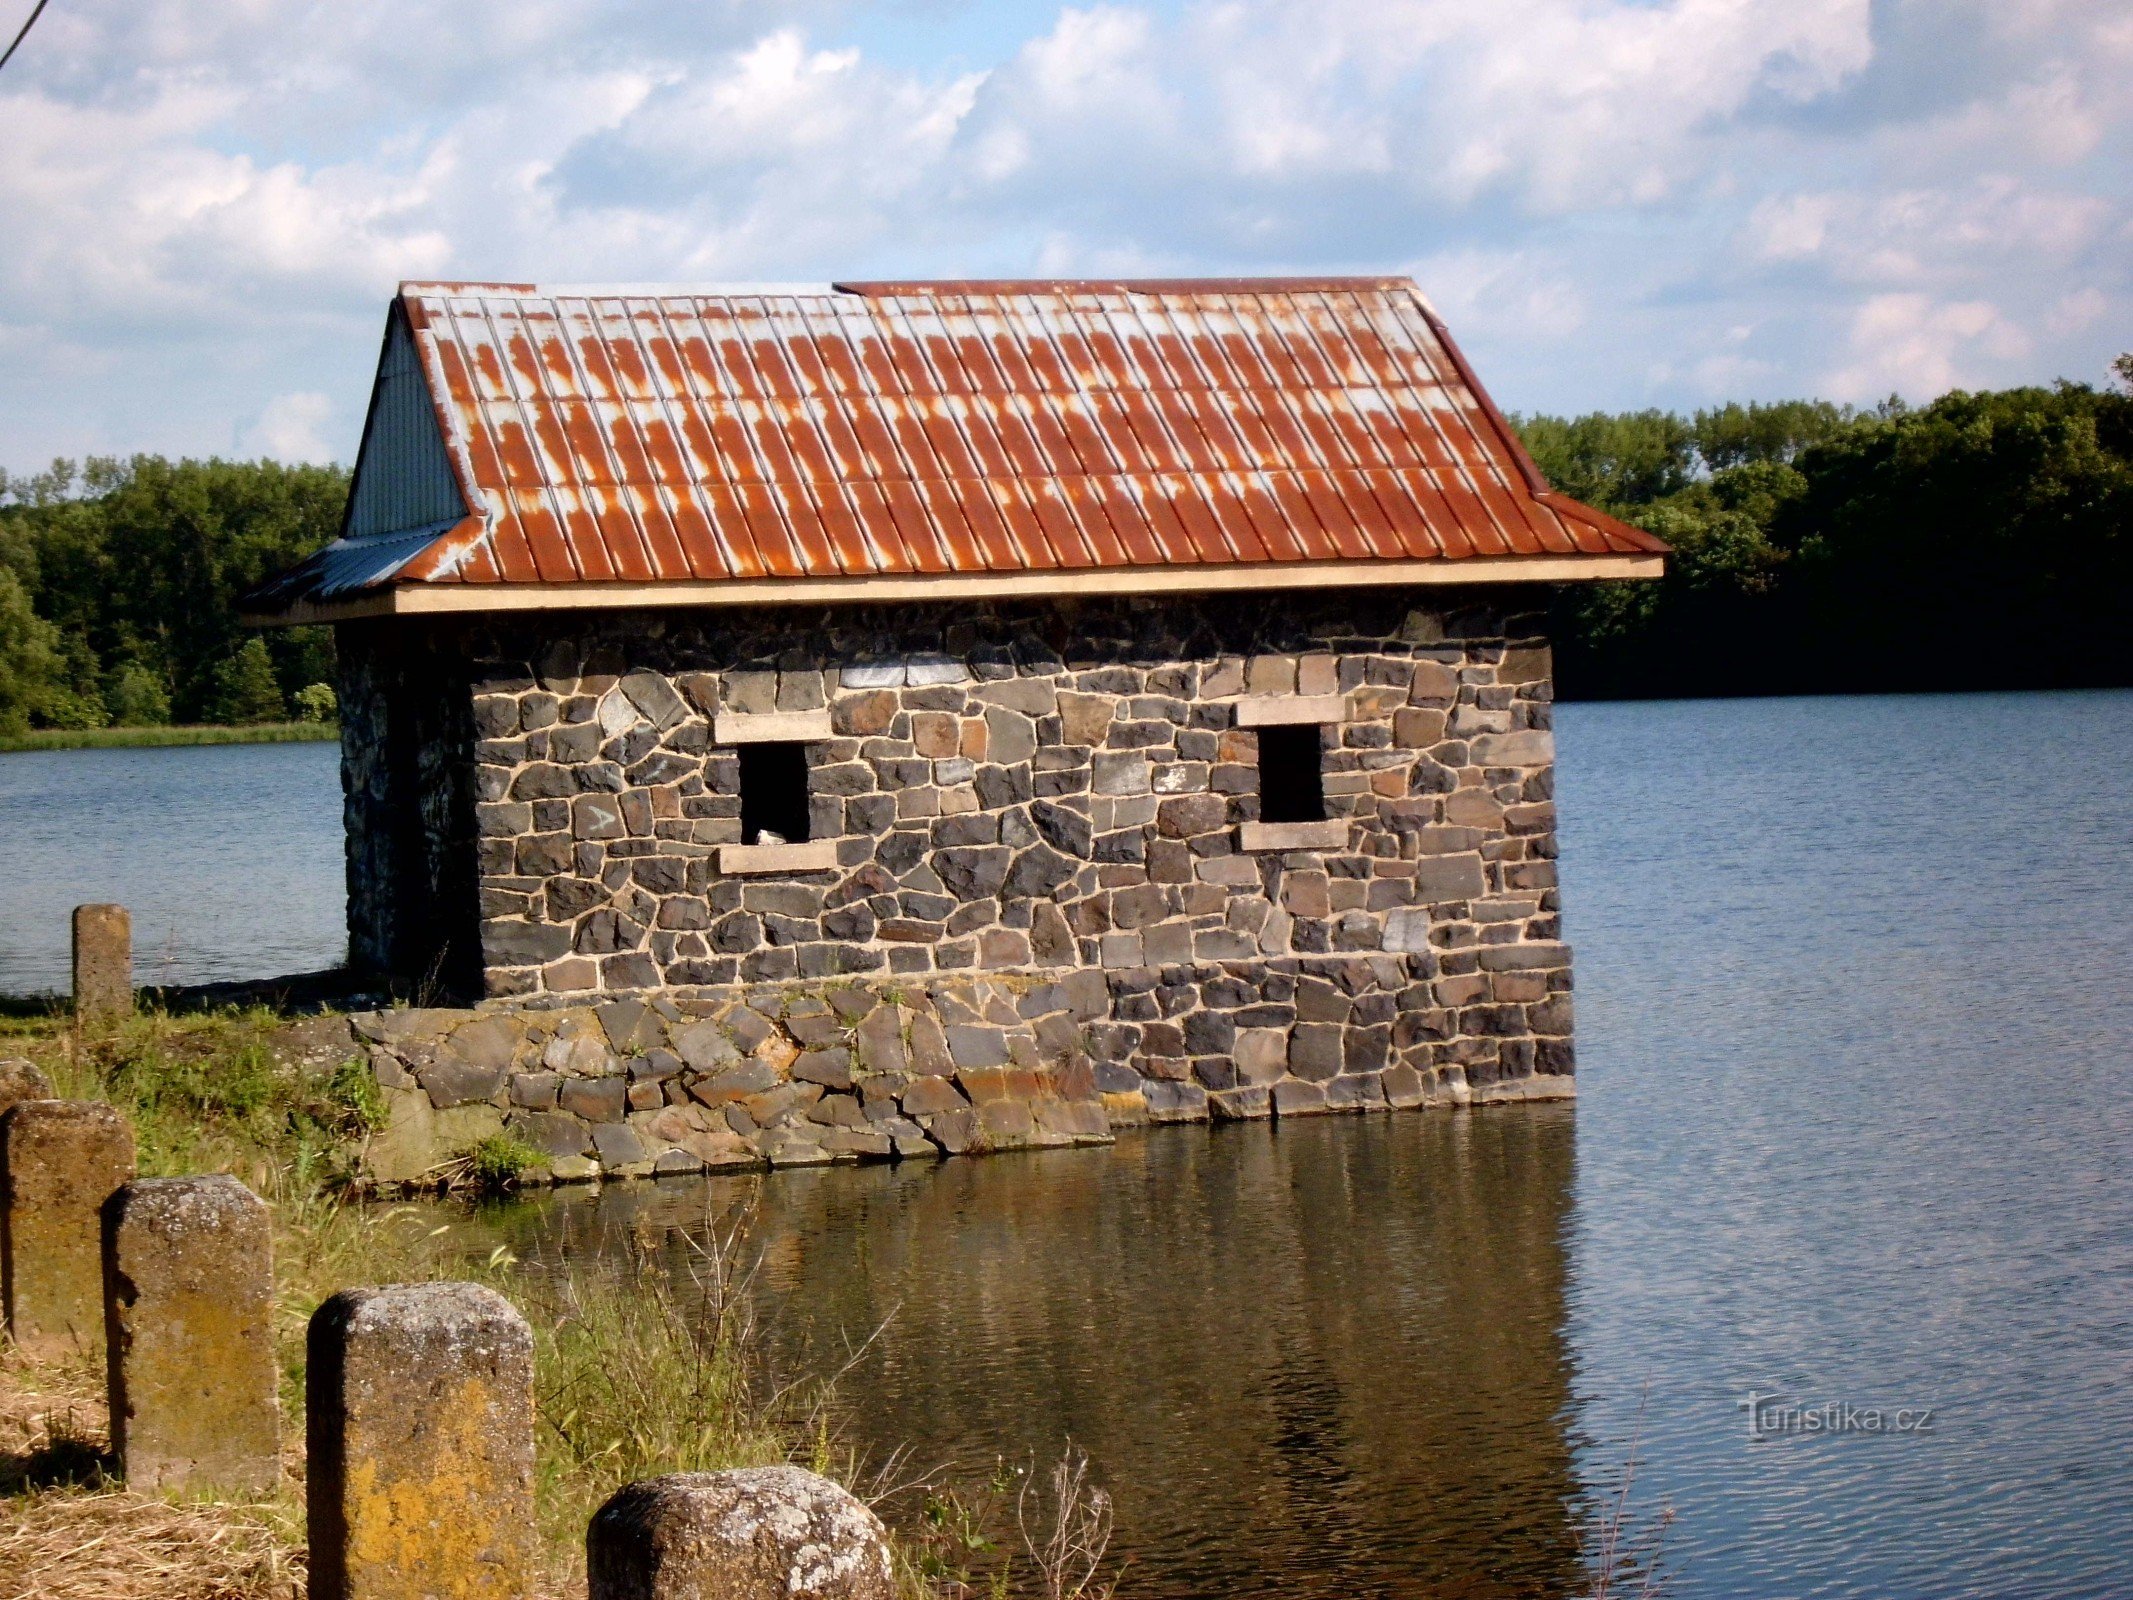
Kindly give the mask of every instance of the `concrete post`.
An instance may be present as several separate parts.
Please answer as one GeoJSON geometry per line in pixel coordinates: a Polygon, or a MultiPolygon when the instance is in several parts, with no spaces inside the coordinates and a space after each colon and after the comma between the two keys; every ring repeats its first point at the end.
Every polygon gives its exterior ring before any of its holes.
{"type": "Polygon", "coordinates": [[[52,1098],[51,1084],[45,1074],[32,1062],[26,1059],[0,1059],[0,1116],[16,1103],[26,1100],[52,1098]]]}
{"type": "Polygon", "coordinates": [[[102,1208],[108,1380],[112,1441],[126,1480],[134,1489],[263,1493],[273,1490],[279,1477],[279,1421],[272,1321],[274,1297],[269,1213],[264,1203],[234,1176],[139,1179],[120,1188],[102,1208]]]}
{"type": "Polygon", "coordinates": [[[0,1117],[0,1299],[4,1299],[8,1326],[19,1346],[35,1356],[53,1357],[79,1349],[100,1351],[104,1330],[99,1210],[115,1190],[134,1175],[135,1153],[132,1129],[116,1110],[104,1104],[43,1099],[20,1101],[0,1117]]]}
{"type": "Polygon", "coordinates": [[[112,904],[77,905],[73,913],[73,994],[77,1018],[124,1016],[134,1011],[134,995],[132,975],[130,915],[124,906],[112,904]]]}
{"type": "Polygon", "coordinates": [[[477,1284],[448,1282],[345,1290],[328,1299],[313,1316],[308,1333],[307,1493],[311,1600],[518,1600],[528,1592],[534,1537],[531,1331],[505,1298],[477,1284]]]}
{"type": "Polygon", "coordinates": [[[871,1509],[837,1484],[792,1466],[724,1472],[675,1474],[628,1484],[594,1515],[586,1533],[589,1600],[890,1600],[895,1592],[886,1530],[871,1509]]]}

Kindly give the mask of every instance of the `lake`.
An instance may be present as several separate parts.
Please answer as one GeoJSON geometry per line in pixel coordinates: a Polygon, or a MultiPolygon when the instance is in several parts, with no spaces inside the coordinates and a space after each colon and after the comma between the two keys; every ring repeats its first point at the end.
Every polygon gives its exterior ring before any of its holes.
{"type": "MultiPolygon", "coordinates": [[[[2109,1596],[2133,1591],[2133,1187],[2125,1176],[2133,1134],[2133,693],[1568,705],[1559,710],[1565,921],[1577,953],[1581,1098],[1577,1105],[1149,1131],[1108,1150],[554,1193],[482,1217],[540,1271],[599,1271],[629,1239],[680,1242],[753,1190],[773,1334],[788,1363],[835,1364],[878,1329],[843,1382],[849,1430],[877,1459],[898,1447],[981,1476],[999,1459],[1049,1461],[1072,1438],[1117,1494],[1127,1596],[1571,1596],[1582,1589],[1579,1541],[1635,1445],[1634,1528],[1665,1509],[1669,1595],[2109,1596]]],[[[264,813],[298,833],[338,814],[330,766],[305,746],[243,752],[285,779],[268,811],[228,811],[251,859],[264,813]]],[[[296,893],[339,906],[331,822],[296,893]]],[[[238,896],[217,926],[254,928],[274,907],[238,896]]],[[[185,901],[194,890],[168,862],[143,874],[185,901]]],[[[24,856],[11,832],[0,876],[18,894],[24,856]]],[[[190,764],[225,752],[184,749],[136,758],[190,764]]],[[[45,803],[68,805],[63,767],[45,803]]]]}
{"type": "Polygon", "coordinates": [[[125,904],[132,912],[137,983],[186,984],[276,976],[337,966],[347,956],[337,744],[276,744],[0,753],[0,994],[67,993],[70,989],[70,915],[76,904],[103,901],[125,904]]]}

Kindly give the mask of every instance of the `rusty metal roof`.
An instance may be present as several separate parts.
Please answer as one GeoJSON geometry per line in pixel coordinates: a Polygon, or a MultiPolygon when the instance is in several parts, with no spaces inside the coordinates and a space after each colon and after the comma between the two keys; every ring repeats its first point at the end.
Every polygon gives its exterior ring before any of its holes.
{"type": "Polygon", "coordinates": [[[1549,490],[1417,287],[1405,278],[1056,281],[956,281],[688,287],[411,283],[401,287],[351,503],[386,509],[253,597],[259,610],[400,586],[579,586],[1222,568],[1556,558],[1651,556],[1667,548],[1653,537],[1549,490]],[[380,411],[395,333],[417,357],[463,515],[438,527],[432,493],[384,493],[372,474],[418,471],[380,411]],[[390,526],[397,503],[430,507],[419,527],[390,526]]]}

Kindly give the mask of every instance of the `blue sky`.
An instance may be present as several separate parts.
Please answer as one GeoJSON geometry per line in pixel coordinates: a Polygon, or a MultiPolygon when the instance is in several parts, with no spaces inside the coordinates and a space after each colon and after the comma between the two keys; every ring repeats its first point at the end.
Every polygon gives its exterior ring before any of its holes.
{"type": "Polygon", "coordinates": [[[356,443],[385,301],[399,278],[467,276],[562,281],[1329,271],[1413,272],[1509,409],[1576,410],[1812,394],[1852,401],[2069,377],[2095,383],[2133,338],[2133,7],[2090,0],[1196,0],[1068,6],[1011,0],[510,0],[55,0],[0,82],[0,462],[24,470],[55,456],[146,450],[347,459],[356,443]]]}

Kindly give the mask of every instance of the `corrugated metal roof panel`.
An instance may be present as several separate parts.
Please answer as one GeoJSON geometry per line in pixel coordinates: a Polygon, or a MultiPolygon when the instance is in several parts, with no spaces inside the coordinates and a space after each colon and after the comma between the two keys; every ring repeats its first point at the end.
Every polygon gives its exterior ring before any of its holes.
{"type": "MultiPolygon", "coordinates": [[[[925,574],[1663,553],[1660,541],[1548,490],[1416,286],[1401,278],[577,286],[405,284],[397,309],[434,402],[435,439],[372,427],[353,491],[364,507],[427,509],[425,544],[391,565],[329,550],[273,586],[282,599],[328,596],[362,583],[561,584],[925,574]],[[472,514],[442,525],[433,505],[440,461],[451,462],[472,514]]],[[[380,385],[409,390],[406,359],[381,367],[380,385]]]]}

